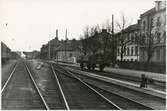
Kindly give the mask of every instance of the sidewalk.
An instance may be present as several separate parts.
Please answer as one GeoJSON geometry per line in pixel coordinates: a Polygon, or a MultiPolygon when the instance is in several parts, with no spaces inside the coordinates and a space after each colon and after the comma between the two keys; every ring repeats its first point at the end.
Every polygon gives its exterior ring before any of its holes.
{"type": "MultiPolygon", "coordinates": [[[[125,76],[128,75],[126,76],[131,76],[141,78],[141,74],[145,74],[148,78],[152,78],[154,80],[162,82],[166,82],[166,74],[156,73],[142,71],[132,70],[128,69],[116,68],[107,67],[103,69],[105,70],[103,71],[117,74],[120,74],[125,76]]],[[[73,64],[59,63],[59,64],[71,66],[78,67],[80,67],[79,64],[73,64]]]]}
{"type": "Polygon", "coordinates": [[[115,68],[107,67],[103,70],[107,72],[112,72],[113,73],[125,75],[137,77],[141,77],[141,74],[145,74],[148,78],[151,78],[158,81],[162,82],[166,82],[166,74],[156,73],[141,71],[127,69],[115,68]]]}

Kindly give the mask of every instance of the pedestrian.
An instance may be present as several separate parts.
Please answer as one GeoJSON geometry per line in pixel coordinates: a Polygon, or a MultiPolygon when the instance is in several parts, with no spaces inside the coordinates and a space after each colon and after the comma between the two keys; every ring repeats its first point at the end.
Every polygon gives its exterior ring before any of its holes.
{"type": "Polygon", "coordinates": [[[140,88],[145,87],[147,87],[147,78],[144,73],[143,75],[142,73],[141,77],[141,81],[140,88]]]}

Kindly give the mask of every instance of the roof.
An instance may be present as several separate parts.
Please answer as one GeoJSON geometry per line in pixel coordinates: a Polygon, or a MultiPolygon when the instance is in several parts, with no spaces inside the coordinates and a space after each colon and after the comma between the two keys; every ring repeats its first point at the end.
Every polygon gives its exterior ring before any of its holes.
{"type": "Polygon", "coordinates": [[[140,15],[140,17],[142,17],[153,14],[156,12],[155,7],[147,11],[140,15]]]}
{"type": "Polygon", "coordinates": [[[66,42],[63,43],[58,47],[54,50],[62,51],[66,51],[64,50],[69,51],[75,51],[79,49],[78,46],[78,44],[74,44],[73,42],[69,42],[65,43],[66,42]]]}
{"type": "Polygon", "coordinates": [[[129,26],[125,29],[125,33],[127,30],[127,32],[137,30],[138,28],[138,24],[134,24],[129,26]]]}
{"type": "MultiPolygon", "coordinates": [[[[138,24],[134,24],[132,25],[131,25],[124,29],[124,33],[132,31],[138,30],[139,26],[138,28],[138,24]]],[[[117,35],[121,34],[121,32],[117,32],[117,33],[114,34],[117,35]]]]}

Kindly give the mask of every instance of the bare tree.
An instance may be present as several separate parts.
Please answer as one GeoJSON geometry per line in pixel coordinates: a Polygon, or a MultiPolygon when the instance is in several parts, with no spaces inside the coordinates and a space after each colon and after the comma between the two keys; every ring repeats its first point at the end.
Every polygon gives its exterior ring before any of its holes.
{"type": "Polygon", "coordinates": [[[117,37],[118,43],[118,47],[120,48],[120,52],[118,52],[120,55],[121,61],[123,61],[124,54],[126,50],[127,44],[132,41],[128,40],[127,40],[124,34],[125,32],[125,27],[126,29],[129,25],[130,27],[130,24],[127,19],[126,19],[124,14],[122,13],[120,22],[118,22],[117,20],[116,25],[120,32],[119,33],[121,34],[118,34],[118,39],[117,37]]]}
{"type": "MultiPolygon", "coordinates": [[[[140,45],[142,45],[146,47],[146,52],[147,58],[146,62],[147,66],[146,68],[148,69],[148,67],[151,61],[151,57],[152,58],[157,47],[159,47],[159,43],[160,44],[162,39],[160,29],[160,25],[162,24],[158,23],[157,23],[156,27],[152,28],[153,24],[151,22],[150,24],[150,31],[145,32],[144,35],[141,36],[143,40],[141,40],[140,45]]],[[[164,30],[163,34],[164,32],[164,36],[166,36],[166,32],[164,30]]]]}
{"type": "Polygon", "coordinates": [[[81,49],[84,55],[88,54],[89,53],[95,53],[97,50],[99,46],[98,47],[98,42],[92,38],[95,34],[96,32],[97,34],[99,30],[100,32],[100,28],[98,24],[97,25],[90,27],[91,26],[86,26],[83,31],[83,35],[80,40],[81,42],[81,49]]]}
{"type": "Polygon", "coordinates": [[[80,42],[81,46],[81,51],[85,56],[87,54],[88,50],[88,43],[87,39],[89,38],[89,26],[86,26],[83,31],[83,35],[80,40],[81,44],[80,42]]]}

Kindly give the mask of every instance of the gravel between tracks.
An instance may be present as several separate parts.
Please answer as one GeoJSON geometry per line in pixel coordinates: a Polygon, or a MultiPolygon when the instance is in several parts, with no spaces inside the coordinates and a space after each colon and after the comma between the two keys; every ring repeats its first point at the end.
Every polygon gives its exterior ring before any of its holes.
{"type": "Polygon", "coordinates": [[[99,109],[103,110],[106,109],[115,109],[115,107],[107,102],[98,95],[93,92],[93,91],[76,79],[70,77],[59,72],[58,74],[57,74],[60,81],[60,83],[61,85],[67,100],[69,104],[70,109],[84,109],[91,110],[91,109],[95,110],[99,109]]]}
{"type": "Polygon", "coordinates": [[[131,89],[126,88],[119,85],[113,84],[106,82],[95,79],[81,75],[78,75],[78,73],[76,73],[77,76],[81,78],[85,81],[91,84],[99,87],[109,91],[111,92],[115,92],[116,93],[132,99],[133,100],[137,101],[154,109],[160,110],[165,109],[166,105],[166,100],[146,94],[144,94],[140,92],[135,91],[131,89]]]}
{"type": "Polygon", "coordinates": [[[38,61],[32,60],[27,62],[30,69],[37,84],[40,89],[40,91],[41,91],[44,98],[49,108],[49,109],[54,110],[52,109],[62,110],[66,109],[61,93],[58,86],[55,78],[52,71],[50,66],[46,63],[45,63],[43,67],[39,70],[36,69],[40,63],[40,61],[38,61]]]}

